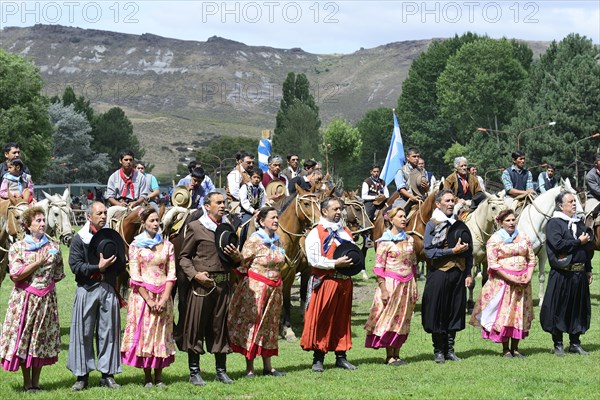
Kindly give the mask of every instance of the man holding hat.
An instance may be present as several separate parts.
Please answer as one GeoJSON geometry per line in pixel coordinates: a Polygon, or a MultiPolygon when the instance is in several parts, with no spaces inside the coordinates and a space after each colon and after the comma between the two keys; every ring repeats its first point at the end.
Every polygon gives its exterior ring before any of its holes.
{"type": "Polygon", "coordinates": [[[453,216],[454,206],[454,193],[450,190],[444,189],[437,193],[435,199],[437,208],[433,212],[431,219],[426,225],[424,239],[424,250],[426,258],[431,261],[431,267],[428,272],[422,300],[422,324],[426,332],[432,334],[434,353],[436,363],[443,363],[447,360],[452,361],[460,361],[454,351],[454,347],[456,332],[465,329],[466,288],[472,284],[471,270],[473,262],[472,251],[472,240],[469,230],[463,222],[455,220],[453,216]]]}
{"type": "Polygon", "coordinates": [[[267,200],[270,201],[276,202],[285,197],[289,195],[288,186],[288,180],[284,175],[280,173],[283,161],[282,157],[278,155],[273,155],[268,157],[268,169],[263,175],[262,180],[262,184],[266,189],[270,182],[275,181],[279,181],[283,183],[284,187],[283,192],[278,194],[276,193],[269,195],[268,196],[267,200]]]}
{"type": "Polygon", "coordinates": [[[77,283],[71,321],[67,368],[78,378],[71,390],[78,391],[87,388],[89,372],[97,369],[103,374],[99,385],[110,388],[120,388],[114,379],[114,374],[121,372],[120,311],[119,297],[115,289],[116,277],[119,270],[125,268],[125,252],[124,243],[116,231],[104,227],[107,219],[107,210],[103,203],[95,201],[87,211],[87,222],[73,238],[70,249],[69,262],[77,283]],[[96,369],[94,361],[94,342],[97,345],[98,360],[96,369]]]}
{"type": "Polygon", "coordinates": [[[199,363],[200,354],[204,354],[206,350],[215,355],[216,373],[216,381],[228,384],[233,383],[226,373],[226,354],[231,352],[226,325],[228,308],[231,295],[231,287],[229,281],[229,274],[233,266],[241,261],[241,254],[236,246],[237,242],[233,229],[224,219],[225,209],[225,198],[220,192],[211,192],[204,199],[205,213],[199,219],[189,223],[180,254],[180,267],[191,285],[188,292],[186,309],[183,322],[183,336],[180,350],[188,352],[188,363],[190,371],[190,383],[202,387],[205,383],[201,377],[199,363]],[[222,231],[224,235],[215,236],[222,231]]]}
{"type": "Polygon", "coordinates": [[[311,267],[312,276],[309,285],[312,290],[305,315],[301,346],[305,351],[313,351],[312,372],[324,372],[324,355],[330,351],[335,351],[336,357],[335,367],[352,370],[357,368],[346,360],[346,351],[352,347],[351,330],[351,318],[353,283],[351,277],[340,273],[345,268],[350,268],[353,264],[352,259],[346,255],[336,257],[336,248],[345,243],[352,242],[352,236],[350,231],[342,226],[341,217],[342,208],[340,202],[333,198],[327,198],[321,204],[321,217],[318,225],[309,232],[305,242],[307,259],[311,267]]]}

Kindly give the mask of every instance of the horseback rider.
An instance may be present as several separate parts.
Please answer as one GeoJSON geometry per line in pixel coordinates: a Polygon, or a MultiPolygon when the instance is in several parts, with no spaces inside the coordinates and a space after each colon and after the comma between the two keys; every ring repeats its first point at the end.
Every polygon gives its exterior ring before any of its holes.
{"type": "MultiPolygon", "coordinates": [[[[600,208],[600,153],[596,153],[594,161],[594,166],[586,175],[585,179],[588,190],[587,193],[587,198],[585,206],[585,213],[586,217],[591,214],[593,220],[595,221],[598,215],[600,208]]],[[[598,222],[594,222],[594,225],[598,224],[600,221],[598,222]]]]}
{"type": "Polygon", "coordinates": [[[520,210],[524,206],[525,202],[521,202],[521,207],[515,207],[513,204],[515,199],[520,200],[531,194],[535,193],[533,186],[533,181],[531,172],[525,167],[525,153],[519,150],[517,150],[512,153],[512,159],[513,165],[502,172],[502,182],[504,186],[506,194],[505,199],[508,207],[516,210],[518,214],[520,210]]]}
{"type": "Polygon", "coordinates": [[[435,177],[432,172],[426,170],[425,165],[425,161],[423,158],[419,158],[418,165],[418,167],[424,171],[427,179],[429,183],[429,188],[434,187],[437,181],[435,177]]]}
{"type": "Polygon", "coordinates": [[[448,189],[452,191],[455,197],[455,203],[454,212],[457,216],[461,212],[465,212],[467,206],[469,212],[473,212],[477,207],[486,197],[478,182],[477,178],[473,175],[467,172],[467,159],[461,156],[454,159],[454,167],[455,171],[446,178],[444,182],[444,189],[448,189]]]}
{"type": "Polygon", "coordinates": [[[540,173],[538,177],[538,189],[539,193],[543,193],[548,190],[553,188],[553,187],[557,186],[558,182],[555,176],[555,168],[553,164],[548,164],[546,170],[540,173]]]}
{"type": "Polygon", "coordinates": [[[262,185],[265,189],[270,182],[278,180],[283,182],[285,188],[284,192],[279,194],[275,194],[268,196],[267,200],[271,201],[276,202],[289,195],[288,186],[288,181],[286,177],[281,173],[281,168],[283,161],[282,157],[277,155],[273,155],[268,157],[268,170],[263,174],[262,179],[262,185]]]}
{"type": "Polygon", "coordinates": [[[227,175],[227,187],[226,189],[227,199],[229,203],[231,213],[239,213],[240,190],[241,186],[249,182],[250,178],[249,171],[254,167],[254,156],[251,154],[241,150],[235,158],[238,159],[238,163],[234,169],[227,175]]]}
{"type": "Polygon", "coordinates": [[[469,173],[476,177],[483,192],[484,191],[485,192],[486,191],[484,179],[476,173],[478,172],[477,167],[476,165],[470,165],[468,168],[469,173]]]}
{"type": "Polygon", "coordinates": [[[261,181],[265,177],[261,169],[255,166],[249,173],[251,177],[250,182],[243,185],[240,189],[241,222],[242,228],[240,235],[240,247],[242,247],[246,239],[248,230],[248,224],[246,224],[253,216],[257,215],[261,208],[265,206],[267,198],[265,188],[261,181]]]}
{"type": "Polygon", "coordinates": [[[408,213],[413,204],[423,200],[427,197],[429,189],[429,181],[424,170],[419,168],[418,164],[420,157],[420,152],[416,147],[412,147],[407,150],[406,164],[402,168],[398,170],[394,179],[396,184],[397,189],[400,194],[399,206],[403,206],[408,213]]]}
{"type": "Polygon", "coordinates": [[[365,211],[372,222],[375,218],[375,212],[385,206],[385,202],[389,197],[389,192],[384,180],[380,178],[381,167],[378,165],[373,165],[370,170],[370,177],[366,178],[362,183],[361,196],[364,202],[365,211]]]}
{"type": "Polygon", "coordinates": [[[288,186],[289,194],[292,195],[297,192],[296,185],[297,185],[306,191],[310,191],[315,186],[315,190],[319,188],[323,179],[323,175],[321,171],[313,169],[306,175],[300,175],[295,178],[291,180],[288,186]]]}
{"type": "Polygon", "coordinates": [[[116,171],[109,177],[105,194],[105,198],[111,206],[108,209],[106,222],[109,227],[113,217],[117,211],[123,211],[127,208],[134,208],[144,203],[149,193],[149,190],[145,176],[133,168],[135,155],[132,150],[125,150],[120,153],[119,161],[122,167],[116,171]]]}
{"type": "Polygon", "coordinates": [[[288,167],[283,170],[281,174],[286,177],[287,181],[290,182],[294,178],[300,174],[301,170],[299,163],[299,158],[298,154],[294,153],[290,153],[287,157],[287,161],[288,167]]]}

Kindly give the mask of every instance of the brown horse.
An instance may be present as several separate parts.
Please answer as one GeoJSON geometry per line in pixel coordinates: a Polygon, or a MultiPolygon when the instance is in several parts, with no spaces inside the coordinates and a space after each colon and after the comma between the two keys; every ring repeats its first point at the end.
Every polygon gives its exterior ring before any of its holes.
{"type": "Polygon", "coordinates": [[[29,192],[26,188],[22,197],[17,197],[8,192],[9,199],[0,201],[0,286],[4,279],[7,271],[8,259],[8,252],[11,242],[9,238],[13,241],[18,238],[22,237],[24,233],[20,225],[20,219],[22,214],[29,206],[27,200],[23,200],[29,198],[29,192]]]}
{"type": "Polygon", "coordinates": [[[279,227],[277,232],[280,237],[284,247],[286,256],[286,262],[281,270],[281,275],[283,283],[283,297],[282,334],[287,340],[292,341],[297,339],[292,329],[291,320],[291,289],[297,272],[301,272],[301,276],[307,274],[309,270],[307,261],[302,249],[306,231],[317,223],[320,217],[319,197],[314,192],[314,188],[309,192],[303,190],[297,186],[297,194],[289,199],[281,210],[279,217],[279,227]]]}

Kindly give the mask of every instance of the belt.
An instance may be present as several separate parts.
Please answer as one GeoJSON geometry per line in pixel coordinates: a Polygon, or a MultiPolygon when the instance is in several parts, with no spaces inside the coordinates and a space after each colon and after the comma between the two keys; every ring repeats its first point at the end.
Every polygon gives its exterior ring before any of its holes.
{"type": "Polygon", "coordinates": [[[566,271],[579,272],[585,271],[585,264],[583,263],[574,263],[576,264],[571,264],[561,268],[558,268],[566,271]]]}
{"type": "Polygon", "coordinates": [[[209,273],[209,277],[214,280],[215,284],[218,284],[224,282],[228,282],[230,277],[229,274],[230,273],[209,273]]]}
{"type": "Polygon", "coordinates": [[[335,279],[339,279],[343,280],[350,279],[351,277],[347,275],[342,274],[336,271],[332,274],[327,277],[329,277],[335,279]]]}

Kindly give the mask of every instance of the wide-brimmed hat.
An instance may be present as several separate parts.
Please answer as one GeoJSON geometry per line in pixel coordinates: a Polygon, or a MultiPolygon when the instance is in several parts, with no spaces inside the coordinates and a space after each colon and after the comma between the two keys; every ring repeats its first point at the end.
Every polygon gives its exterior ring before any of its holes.
{"type": "Polygon", "coordinates": [[[360,248],[355,244],[351,242],[346,242],[339,245],[336,249],[332,258],[336,259],[341,257],[346,256],[352,259],[353,264],[349,267],[341,268],[335,270],[342,274],[349,276],[353,276],[361,272],[365,267],[365,263],[363,254],[360,248]]]}
{"type": "Polygon", "coordinates": [[[448,230],[447,235],[448,248],[453,248],[458,242],[459,237],[462,242],[469,244],[470,249],[473,250],[472,241],[472,236],[470,231],[466,224],[462,221],[458,220],[452,224],[448,230]]]}
{"type": "Polygon", "coordinates": [[[265,192],[267,196],[280,195],[285,195],[286,190],[285,183],[280,180],[271,180],[273,181],[269,182],[265,188],[265,192]]]}
{"type": "Polygon", "coordinates": [[[192,202],[192,197],[188,188],[184,186],[175,187],[171,196],[171,201],[173,205],[178,207],[189,208],[192,202]]]}
{"type": "Polygon", "coordinates": [[[109,228],[103,228],[94,234],[88,247],[88,259],[90,264],[99,264],[101,253],[105,259],[116,256],[116,260],[111,266],[104,270],[104,274],[108,274],[112,273],[117,274],[121,272],[126,267],[125,246],[125,242],[118,232],[109,228]]]}
{"type": "Polygon", "coordinates": [[[239,243],[239,239],[232,225],[228,223],[222,223],[217,226],[215,233],[215,243],[218,255],[222,262],[230,264],[234,261],[224,252],[225,247],[231,244],[237,247],[239,243]]]}

